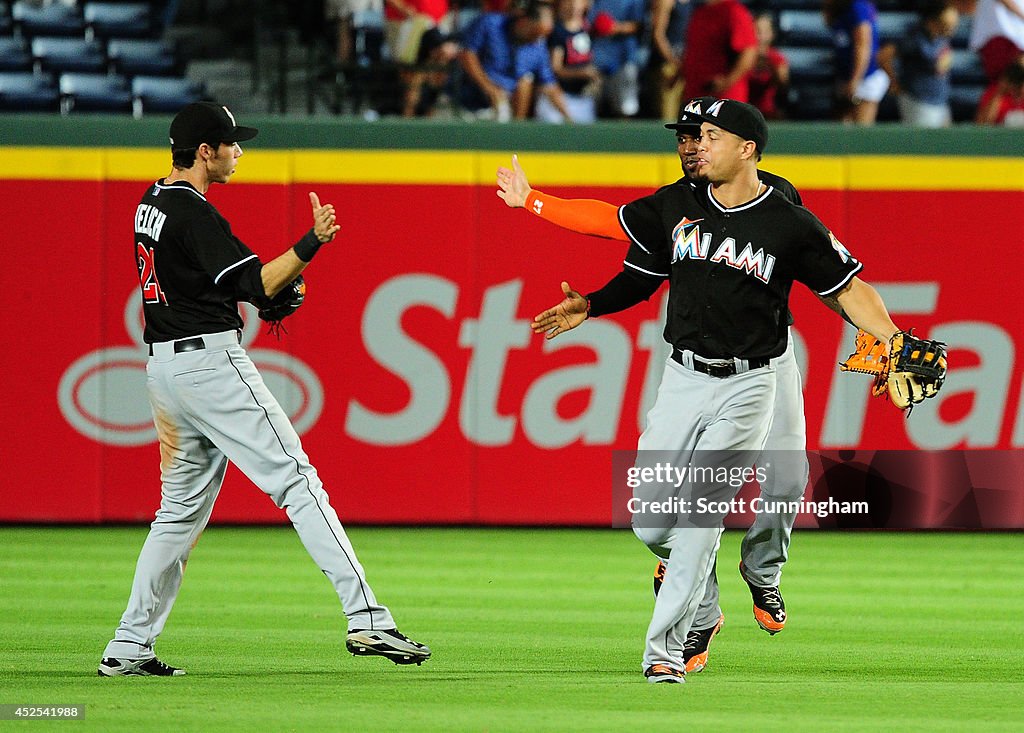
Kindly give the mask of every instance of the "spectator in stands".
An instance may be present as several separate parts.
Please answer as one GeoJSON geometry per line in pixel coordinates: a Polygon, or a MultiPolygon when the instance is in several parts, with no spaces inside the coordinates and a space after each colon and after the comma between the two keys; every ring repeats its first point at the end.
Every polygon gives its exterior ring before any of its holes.
{"type": "Polygon", "coordinates": [[[774,16],[769,12],[764,12],[755,17],[755,27],[758,43],[758,52],[754,68],[749,79],[749,102],[758,108],[767,119],[780,119],[782,114],[777,102],[778,97],[784,96],[789,84],[789,65],[785,56],[772,45],[775,37],[774,16]]]}
{"type": "Polygon", "coordinates": [[[747,102],[749,98],[748,80],[758,55],[756,33],[752,14],[737,0],[707,0],[693,10],[688,27],[682,69],[684,84],[683,96],[688,99],[703,96],[713,96],[747,102]]]}
{"type": "MultiPolygon", "coordinates": [[[[589,123],[596,120],[596,101],[601,89],[602,75],[593,62],[592,44],[587,17],[590,6],[589,0],[558,0],[556,24],[548,42],[552,68],[564,93],[565,101],[574,122],[589,123]]],[[[562,116],[546,96],[540,95],[536,104],[536,117],[546,122],[559,123],[564,121],[562,116]]]]}
{"type": "Polygon", "coordinates": [[[325,10],[325,17],[329,23],[333,23],[336,28],[336,59],[339,64],[349,64],[354,62],[354,47],[355,27],[354,16],[371,11],[382,12],[382,0],[327,0],[325,10]]]}
{"type": "Polygon", "coordinates": [[[689,0],[653,0],[652,5],[651,17],[653,84],[656,85],[655,96],[660,118],[666,121],[675,121],[682,101],[683,87],[681,68],[686,33],[693,5],[689,0]]]}
{"type": "Polygon", "coordinates": [[[463,106],[481,117],[490,117],[503,121],[513,118],[524,119],[529,117],[536,85],[567,121],[572,119],[550,64],[546,41],[554,27],[554,14],[551,4],[542,0],[527,0],[522,4],[516,5],[507,13],[485,13],[476,18],[463,34],[463,46],[458,57],[467,77],[461,88],[463,106]]]}
{"type": "Polygon", "coordinates": [[[1024,52],[1024,0],[978,0],[972,23],[968,48],[978,52],[990,84],[998,81],[1002,72],[1024,52]]]}
{"type": "Polygon", "coordinates": [[[404,95],[402,113],[404,117],[414,117],[433,116],[437,104],[449,84],[451,67],[459,52],[458,44],[453,38],[443,33],[438,26],[425,31],[420,41],[416,68],[411,71],[407,80],[404,95]]]}
{"type": "Polygon", "coordinates": [[[606,113],[613,117],[634,117],[639,111],[640,106],[639,99],[640,88],[639,75],[639,37],[646,11],[644,0],[595,0],[591,11],[594,61],[604,78],[602,104],[606,113]]]}
{"type": "Polygon", "coordinates": [[[838,117],[845,122],[853,122],[863,125],[873,124],[876,120],[879,102],[883,99],[890,83],[889,75],[878,64],[879,39],[876,7],[871,0],[825,0],[823,8],[826,22],[831,29],[834,46],[837,73],[836,112],[838,117]]]}
{"type": "Polygon", "coordinates": [[[920,20],[898,44],[889,44],[880,51],[879,62],[893,80],[891,91],[896,92],[902,122],[912,125],[932,128],[948,126],[952,120],[949,104],[951,90],[950,71],[953,57],[951,38],[959,22],[959,11],[947,0],[927,0],[920,8],[920,20]]]}
{"type": "Polygon", "coordinates": [[[417,62],[421,37],[426,31],[439,25],[448,13],[448,0],[384,0],[385,40],[392,60],[399,64],[412,65],[417,62]]]}
{"type": "Polygon", "coordinates": [[[982,124],[1024,127],[1024,55],[1019,57],[1005,68],[998,81],[991,85],[986,90],[981,99],[976,117],[976,122],[982,124]]]}

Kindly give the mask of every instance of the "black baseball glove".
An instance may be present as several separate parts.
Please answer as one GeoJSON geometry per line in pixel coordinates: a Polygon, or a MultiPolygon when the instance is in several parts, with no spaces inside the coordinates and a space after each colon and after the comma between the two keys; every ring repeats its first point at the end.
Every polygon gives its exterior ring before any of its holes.
{"type": "Polygon", "coordinates": [[[282,321],[296,311],[304,302],[306,287],[303,275],[298,275],[295,279],[286,285],[272,298],[259,307],[258,317],[269,324],[268,332],[278,337],[282,328],[282,321]]]}

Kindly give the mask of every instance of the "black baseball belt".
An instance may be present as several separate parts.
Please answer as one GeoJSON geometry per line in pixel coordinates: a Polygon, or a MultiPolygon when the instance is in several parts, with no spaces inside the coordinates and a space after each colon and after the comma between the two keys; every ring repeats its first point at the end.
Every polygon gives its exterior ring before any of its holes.
{"type": "MultiPolygon", "coordinates": [[[[175,354],[183,353],[205,349],[208,345],[203,336],[197,336],[195,337],[177,340],[173,342],[173,350],[175,354]]],[[[236,341],[241,344],[241,332],[239,329],[235,334],[236,341]]],[[[151,343],[148,348],[149,356],[153,356],[153,346],[151,343]]]]}
{"type": "Polygon", "coordinates": [[[691,351],[685,351],[677,348],[673,348],[671,359],[685,367],[703,373],[715,378],[725,378],[764,367],[770,364],[770,358],[740,359],[736,358],[730,359],[708,359],[700,356],[691,351]]]}

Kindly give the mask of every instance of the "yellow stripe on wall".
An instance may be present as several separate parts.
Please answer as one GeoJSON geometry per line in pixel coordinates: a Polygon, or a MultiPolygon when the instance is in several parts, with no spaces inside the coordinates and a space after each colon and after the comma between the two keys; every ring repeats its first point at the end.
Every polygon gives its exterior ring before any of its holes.
{"type": "MultiPolygon", "coordinates": [[[[494,185],[496,167],[511,165],[511,153],[486,151],[396,150],[262,150],[255,148],[245,150],[233,181],[253,183],[286,184],[295,181],[318,183],[444,185],[494,185]]],[[[995,157],[881,156],[766,156],[761,166],[791,180],[798,188],[812,190],[967,190],[1024,191],[1024,159],[995,157]]],[[[152,181],[170,171],[170,153],[164,148],[77,148],[0,146],[0,179],[152,181]]],[[[679,159],[673,154],[523,152],[518,156],[533,186],[633,187],[654,189],[681,177],[679,159]]]]}

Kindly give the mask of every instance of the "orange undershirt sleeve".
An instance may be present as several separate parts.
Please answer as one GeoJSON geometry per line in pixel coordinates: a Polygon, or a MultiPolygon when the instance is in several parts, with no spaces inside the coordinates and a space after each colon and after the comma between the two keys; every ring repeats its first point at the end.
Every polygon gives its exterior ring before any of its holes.
{"type": "Polygon", "coordinates": [[[579,233],[623,241],[629,241],[618,220],[618,207],[602,201],[589,199],[561,199],[532,189],[525,202],[525,208],[537,216],[559,226],[579,233]]]}

